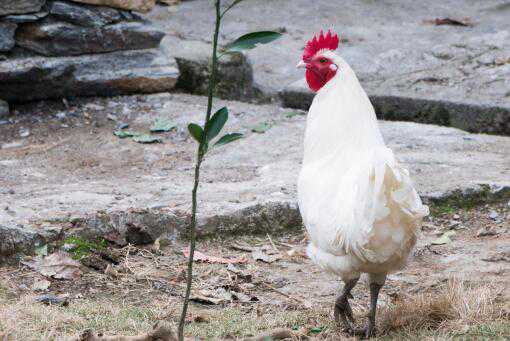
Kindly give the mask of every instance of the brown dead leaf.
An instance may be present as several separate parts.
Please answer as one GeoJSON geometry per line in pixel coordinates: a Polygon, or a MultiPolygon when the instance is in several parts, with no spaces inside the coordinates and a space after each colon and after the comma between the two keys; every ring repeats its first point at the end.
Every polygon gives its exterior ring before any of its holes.
{"type": "Polygon", "coordinates": [[[423,22],[430,24],[436,25],[437,26],[446,25],[457,26],[470,27],[474,26],[474,25],[470,18],[454,18],[446,17],[444,18],[438,18],[431,20],[426,20],[423,22]]]}
{"type": "Polygon", "coordinates": [[[201,314],[197,314],[199,315],[195,315],[187,316],[186,321],[186,322],[191,323],[191,322],[200,323],[207,323],[210,321],[210,317],[209,315],[201,314]]]}
{"type": "Polygon", "coordinates": [[[494,62],[495,65],[499,66],[510,63],[510,57],[499,57],[495,59],[494,62]]]}
{"type": "Polygon", "coordinates": [[[234,300],[243,303],[250,303],[257,302],[260,300],[255,296],[253,296],[247,295],[241,292],[231,291],[232,296],[234,300]]]}
{"type": "Polygon", "coordinates": [[[269,255],[269,254],[265,252],[261,249],[257,249],[257,250],[252,251],[252,256],[255,261],[261,261],[267,263],[272,263],[282,258],[279,254],[277,254],[269,255]]]}
{"type": "MultiPolygon", "coordinates": [[[[194,252],[193,260],[196,262],[218,263],[221,264],[236,264],[245,263],[248,261],[247,260],[244,256],[232,258],[227,258],[211,256],[205,254],[198,251],[194,252]]],[[[186,248],[182,250],[182,251],[185,257],[189,258],[189,248],[186,248]]]]}
{"type": "Polygon", "coordinates": [[[237,277],[238,278],[246,282],[251,282],[253,277],[252,274],[246,272],[238,268],[234,265],[232,264],[228,264],[227,266],[227,270],[235,274],[237,277]]]}
{"type": "Polygon", "coordinates": [[[230,292],[225,289],[220,287],[214,290],[203,289],[192,294],[191,300],[199,303],[211,305],[217,305],[228,302],[232,301],[233,296],[230,292]]]}
{"type": "Polygon", "coordinates": [[[71,280],[80,278],[82,273],[80,269],[80,263],[77,261],[69,257],[67,253],[60,251],[54,253],[43,258],[39,256],[34,258],[30,261],[21,262],[44,276],[59,279],[64,279],[71,280]]]}
{"type": "Polygon", "coordinates": [[[35,291],[42,291],[46,290],[50,287],[51,283],[51,282],[45,279],[36,279],[33,284],[32,286],[32,290],[35,291]]]}

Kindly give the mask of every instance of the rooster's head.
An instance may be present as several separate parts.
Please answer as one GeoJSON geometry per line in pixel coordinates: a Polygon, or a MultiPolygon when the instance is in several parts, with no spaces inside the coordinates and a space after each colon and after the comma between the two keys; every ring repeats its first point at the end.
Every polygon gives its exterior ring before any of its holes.
{"type": "Polygon", "coordinates": [[[333,61],[334,55],[332,52],[338,48],[339,40],[338,35],[329,30],[325,36],[321,30],[319,37],[315,36],[312,39],[308,41],[304,49],[302,60],[298,63],[297,67],[306,67],[306,79],[309,86],[313,91],[317,92],[332,78],[336,75],[339,66],[333,61]]]}

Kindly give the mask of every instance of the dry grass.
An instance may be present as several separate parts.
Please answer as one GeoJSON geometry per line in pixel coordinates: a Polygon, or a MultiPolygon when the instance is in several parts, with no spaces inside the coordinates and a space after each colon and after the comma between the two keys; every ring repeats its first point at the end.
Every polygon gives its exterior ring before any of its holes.
{"type": "MultiPolygon", "coordinates": [[[[452,279],[434,293],[427,293],[409,297],[381,310],[379,317],[379,334],[381,339],[436,339],[443,340],[461,336],[470,339],[504,339],[510,335],[510,317],[504,313],[498,300],[500,289],[495,285],[488,284],[476,286],[452,279]]],[[[150,330],[153,323],[170,311],[168,303],[153,301],[142,306],[135,306],[114,298],[97,300],[80,299],[67,307],[48,307],[32,303],[34,298],[29,295],[15,299],[4,292],[0,297],[0,334],[6,332],[12,335],[10,340],[56,340],[62,337],[73,335],[88,328],[113,334],[131,335],[150,330]]],[[[207,316],[206,321],[192,322],[187,326],[187,334],[206,339],[227,337],[241,337],[258,334],[262,331],[283,327],[287,328],[296,326],[309,331],[311,327],[321,327],[322,331],[317,336],[322,339],[339,340],[341,336],[330,315],[330,306],[318,307],[311,309],[275,311],[275,307],[267,306],[251,310],[237,306],[227,307],[223,309],[209,309],[194,305],[191,312],[193,316],[207,316]]],[[[360,323],[364,311],[356,311],[360,323]]]]}
{"type": "Polygon", "coordinates": [[[451,334],[463,334],[478,326],[497,324],[510,328],[510,317],[503,311],[502,304],[498,300],[502,289],[494,284],[470,285],[459,280],[454,279],[449,281],[435,293],[427,293],[401,299],[393,305],[381,311],[379,319],[380,325],[380,331],[384,334],[390,334],[394,332],[416,333],[425,330],[451,334]]]}

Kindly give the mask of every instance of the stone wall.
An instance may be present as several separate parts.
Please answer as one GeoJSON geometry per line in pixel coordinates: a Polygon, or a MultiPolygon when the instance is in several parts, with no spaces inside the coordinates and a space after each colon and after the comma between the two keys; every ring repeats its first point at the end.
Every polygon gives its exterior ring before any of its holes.
{"type": "Polygon", "coordinates": [[[158,46],[165,35],[136,13],[149,11],[155,4],[155,0],[1,0],[0,5],[0,101],[15,102],[67,96],[85,96],[168,91],[174,87],[179,74],[174,59],[162,55],[158,46]]]}

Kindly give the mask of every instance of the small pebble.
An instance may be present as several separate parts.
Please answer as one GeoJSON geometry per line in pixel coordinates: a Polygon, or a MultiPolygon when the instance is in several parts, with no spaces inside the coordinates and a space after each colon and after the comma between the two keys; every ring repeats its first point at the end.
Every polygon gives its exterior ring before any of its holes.
{"type": "Polygon", "coordinates": [[[25,138],[29,136],[30,136],[30,130],[25,128],[20,128],[19,133],[20,137],[25,138]]]}
{"type": "Polygon", "coordinates": [[[496,211],[492,210],[491,212],[490,210],[489,217],[489,218],[493,220],[498,220],[496,219],[500,216],[499,215],[496,211]]]}
{"type": "Polygon", "coordinates": [[[66,243],[62,246],[62,250],[67,251],[65,252],[69,252],[75,250],[77,247],[77,245],[72,243],[66,243]]]}
{"type": "Polygon", "coordinates": [[[123,122],[119,122],[117,126],[117,129],[124,129],[129,128],[129,124],[123,122]]]}
{"type": "Polygon", "coordinates": [[[477,231],[477,237],[492,236],[498,235],[499,233],[497,231],[491,230],[484,228],[482,228],[477,231]]]}
{"type": "Polygon", "coordinates": [[[109,120],[116,121],[118,120],[116,116],[112,114],[108,114],[107,117],[109,120]]]}
{"type": "Polygon", "coordinates": [[[36,301],[39,302],[49,305],[56,305],[67,306],[68,302],[66,298],[61,298],[51,294],[37,296],[36,301]]]}

